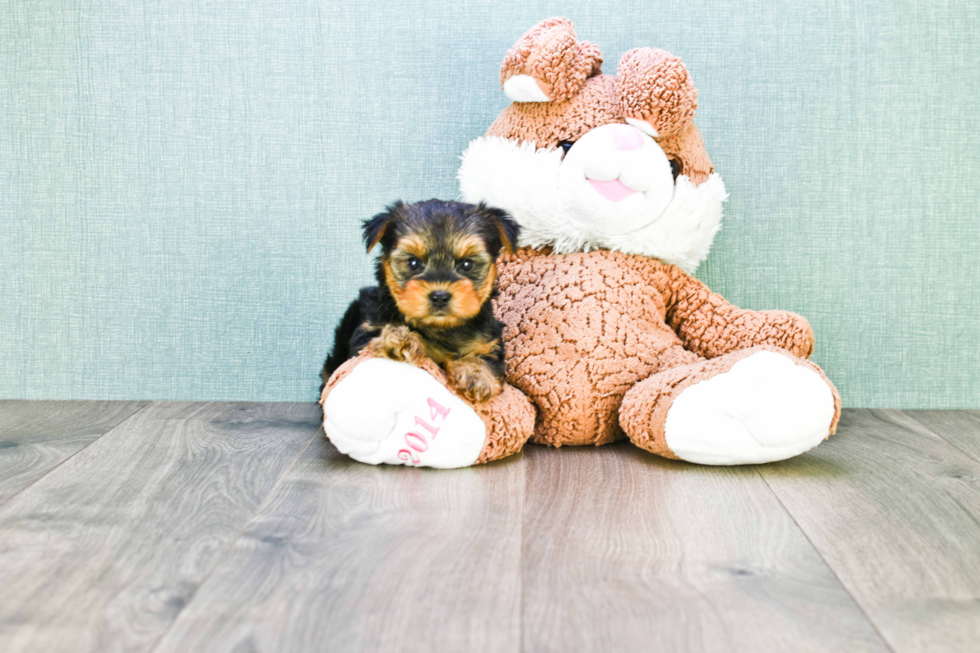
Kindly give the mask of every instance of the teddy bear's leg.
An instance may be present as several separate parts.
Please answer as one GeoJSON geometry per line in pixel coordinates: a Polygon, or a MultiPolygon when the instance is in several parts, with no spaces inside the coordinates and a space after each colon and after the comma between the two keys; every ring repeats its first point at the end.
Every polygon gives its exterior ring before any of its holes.
{"type": "Polygon", "coordinates": [[[519,451],[534,429],[534,409],[526,397],[510,385],[489,402],[474,406],[447,388],[445,373],[428,359],[418,366],[371,356],[365,354],[344,364],[333,374],[322,395],[325,434],[340,451],[363,463],[453,468],[491,461],[519,451]]]}
{"type": "Polygon", "coordinates": [[[759,346],[659,372],[634,386],[625,396],[620,411],[620,425],[635,444],[659,455],[701,464],[718,465],[754,464],[786,459],[809,450],[834,433],[840,413],[840,398],[835,388],[815,364],[772,346],[759,346]]]}

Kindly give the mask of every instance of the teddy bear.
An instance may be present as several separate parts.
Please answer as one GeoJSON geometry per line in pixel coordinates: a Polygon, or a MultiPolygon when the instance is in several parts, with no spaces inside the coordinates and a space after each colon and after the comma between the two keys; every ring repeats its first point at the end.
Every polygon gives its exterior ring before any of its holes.
{"type": "Polygon", "coordinates": [[[505,209],[521,226],[520,248],[500,256],[494,313],[504,324],[507,378],[503,391],[488,403],[474,404],[453,392],[442,369],[426,359],[414,365],[361,354],[340,367],[323,388],[324,432],[339,450],[362,462],[451,468],[487,462],[518,452],[527,441],[545,445],[600,445],[624,439],[656,455],[707,465],[757,464],[785,459],[808,451],[835,432],[841,407],[840,395],[821,369],[810,360],[815,334],[804,317],[785,311],[753,311],[736,308],[691,275],[707,255],[720,226],[726,190],[708,155],[696,125],[697,91],[682,60],[660,49],[636,48],[620,57],[616,75],[602,74],[602,54],[594,44],[579,40],[570,20],[552,17],[528,30],[503,58],[500,82],[511,103],[463,153],[458,176],[462,200],[505,209]]]}

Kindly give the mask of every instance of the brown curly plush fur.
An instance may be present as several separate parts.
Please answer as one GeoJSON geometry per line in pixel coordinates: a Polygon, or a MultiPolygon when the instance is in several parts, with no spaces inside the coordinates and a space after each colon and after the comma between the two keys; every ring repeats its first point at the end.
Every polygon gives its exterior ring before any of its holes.
{"type": "Polygon", "coordinates": [[[602,61],[601,54],[596,46],[586,41],[578,41],[571,22],[563,18],[553,18],[541,22],[526,33],[508,53],[501,68],[501,84],[514,75],[525,74],[533,77],[541,90],[552,100],[564,101],[578,93],[587,78],[600,72],[602,61]]]}
{"type": "Polygon", "coordinates": [[[784,311],[755,312],[736,308],[679,268],[650,258],[607,251],[560,255],[526,248],[500,259],[499,297],[494,306],[498,318],[503,322],[508,381],[525,393],[538,408],[537,426],[531,441],[554,446],[608,443],[624,437],[619,411],[625,395],[638,383],[664,370],[686,366],[687,378],[701,380],[731,368],[706,360],[765,344],[805,358],[813,351],[813,332],[803,317],[784,311]]]}
{"type": "Polygon", "coordinates": [[[627,117],[646,121],[657,131],[659,138],[679,133],[692,121],[697,107],[697,92],[688,72],[679,58],[659,49],[638,48],[628,51],[621,59],[617,69],[618,77],[617,89],[622,101],[623,114],[627,117]]]}

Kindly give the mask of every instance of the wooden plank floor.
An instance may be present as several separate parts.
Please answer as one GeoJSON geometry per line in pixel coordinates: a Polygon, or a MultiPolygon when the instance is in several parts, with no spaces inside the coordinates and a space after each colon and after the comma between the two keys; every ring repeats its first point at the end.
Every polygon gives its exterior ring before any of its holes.
{"type": "Polygon", "coordinates": [[[316,404],[280,404],[0,401],[0,651],[120,651],[169,653],[199,651],[980,651],[980,413],[846,410],[837,436],[803,457],[758,467],[708,468],[660,459],[624,443],[598,448],[527,448],[524,454],[488,466],[448,471],[366,466],[348,460],[323,439],[316,404]]]}
{"type": "Polygon", "coordinates": [[[70,457],[96,440],[145,405],[147,402],[54,401],[34,402],[0,401],[0,500],[0,504],[30,485],[70,457]]]}

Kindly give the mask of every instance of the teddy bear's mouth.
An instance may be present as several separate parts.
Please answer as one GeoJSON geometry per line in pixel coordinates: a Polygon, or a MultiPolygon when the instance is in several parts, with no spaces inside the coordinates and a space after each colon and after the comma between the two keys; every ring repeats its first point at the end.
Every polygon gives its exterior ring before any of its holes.
{"type": "Polygon", "coordinates": [[[608,181],[599,181],[586,177],[586,179],[593,188],[602,196],[614,202],[618,202],[638,192],[625,186],[619,179],[608,181]]]}

